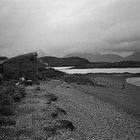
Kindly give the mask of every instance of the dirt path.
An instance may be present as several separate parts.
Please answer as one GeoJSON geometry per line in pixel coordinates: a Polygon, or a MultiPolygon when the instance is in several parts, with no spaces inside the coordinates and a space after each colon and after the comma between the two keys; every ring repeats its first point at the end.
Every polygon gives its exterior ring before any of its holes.
{"type": "Polygon", "coordinates": [[[8,127],[0,127],[1,131],[0,138],[3,139],[8,139],[12,140],[15,139],[20,140],[24,139],[31,140],[88,140],[129,140],[127,139],[134,140],[140,140],[140,123],[125,112],[121,112],[114,107],[107,103],[101,101],[92,96],[88,95],[60,80],[52,80],[50,81],[42,82],[40,86],[40,90],[36,90],[37,86],[26,87],[27,92],[27,96],[19,105],[16,111],[16,115],[12,118],[16,120],[16,125],[8,127]],[[51,93],[57,97],[54,101],[50,101],[50,97],[51,93]]]}

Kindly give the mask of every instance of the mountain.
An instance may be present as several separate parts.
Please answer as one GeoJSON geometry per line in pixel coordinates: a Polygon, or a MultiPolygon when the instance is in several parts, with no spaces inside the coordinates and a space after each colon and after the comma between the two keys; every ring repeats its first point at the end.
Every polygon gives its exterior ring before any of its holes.
{"type": "Polygon", "coordinates": [[[125,58],[126,61],[131,61],[129,60],[134,61],[140,61],[140,52],[134,52],[133,54],[126,57],[125,58]]]}
{"type": "Polygon", "coordinates": [[[140,52],[135,52],[131,55],[126,57],[122,57],[118,55],[112,54],[99,54],[85,53],[72,53],[65,56],[63,57],[80,57],[88,60],[92,62],[113,62],[128,61],[140,61],[140,52]]]}
{"type": "Polygon", "coordinates": [[[85,53],[81,54],[83,53],[72,53],[70,54],[69,54],[63,57],[77,57],[75,56],[79,57],[84,58],[92,62],[118,62],[123,60],[123,57],[119,56],[120,55],[108,54],[102,54],[104,55],[100,54],[85,53]]]}
{"type": "Polygon", "coordinates": [[[40,57],[39,59],[43,61],[43,62],[48,64],[49,67],[55,67],[70,66],[77,66],[84,65],[92,63],[87,60],[82,58],[76,57],[62,58],[54,57],[50,56],[46,56],[44,57],[40,57]]]}

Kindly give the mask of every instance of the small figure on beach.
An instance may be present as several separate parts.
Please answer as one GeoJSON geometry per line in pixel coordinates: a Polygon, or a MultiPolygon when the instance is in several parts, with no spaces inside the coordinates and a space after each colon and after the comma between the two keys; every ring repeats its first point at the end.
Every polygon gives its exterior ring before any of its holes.
{"type": "Polygon", "coordinates": [[[122,89],[126,88],[125,87],[125,84],[123,82],[122,89]]]}

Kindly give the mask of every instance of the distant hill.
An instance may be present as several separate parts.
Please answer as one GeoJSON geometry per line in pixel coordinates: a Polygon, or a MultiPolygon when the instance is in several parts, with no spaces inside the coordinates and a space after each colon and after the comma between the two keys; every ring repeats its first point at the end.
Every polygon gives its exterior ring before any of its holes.
{"type": "Polygon", "coordinates": [[[126,57],[125,58],[126,61],[140,61],[140,52],[134,52],[133,54],[126,57]]]}
{"type": "Polygon", "coordinates": [[[140,61],[128,61],[112,62],[91,62],[85,59],[79,57],[75,57],[61,58],[49,56],[47,56],[45,57],[38,58],[45,63],[47,63],[49,67],[60,67],[69,66],[73,66],[73,68],[85,69],[86,68],[140,68],[140,61]]]}
{"type": "Polygon", "coordinates": [[[54,57],[50,56],[47,56],[39,58],[41,60],[45,63],[48,63],[48,66],[51,67],[56,67],[71,66],[77,66],[89,64],[91,63],[87,60],[82,58],[76,57],[62,58],[54,57]]]}
{"type": "Polygon", "coordinates": [[[63,57],[79,57],[84,58],[92,62],[118,62],[123,60],[123,57],[119,56],[120,55],[107,54],[101,55],[103,54],[99,54],[85,53],[81,54],[83,53],[73,53],[69,54],[63,57]]]}
{"type": "Polygon", "coordinates": [[[92,68],[140,68],[140,61],[121,61],[119,62],[112,62],[114,63],[110,62],[93,62],[89,64],[77,66],[73,67],[75,68],[81,69],[92,68]]]}
{"type": "Polygon", "coordinates": [[[85,53],[72,53],[65,56],[63,57],[80,57],[88,60],[92,62],[113,62],[128,61],[140,61],[140,52],[135,52],[131,55],[126,57],[122,57],[118,55],[110,54],[99,54],[85,53]]]}

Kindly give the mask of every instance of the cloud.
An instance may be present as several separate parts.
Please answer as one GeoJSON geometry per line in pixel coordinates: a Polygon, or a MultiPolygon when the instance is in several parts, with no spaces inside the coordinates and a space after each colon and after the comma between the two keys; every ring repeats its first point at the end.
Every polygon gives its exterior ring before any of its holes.
{"type": "Polygon", "coordinates": [[[107,51],[135,51],[139,50],[140,32],[140,1],[136,0],[70,0],[11,0],[1,0],[0,7],[0,50],[3,51],[7,55],[15,55],[21,52],[36,50],[40,49],[44,51],[48,54],[63,55],[70,52],[94,52],[98,51],[102,52],[107,51]]]}

